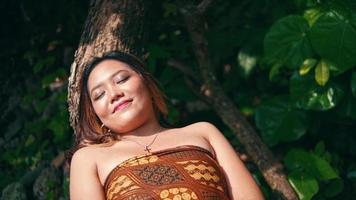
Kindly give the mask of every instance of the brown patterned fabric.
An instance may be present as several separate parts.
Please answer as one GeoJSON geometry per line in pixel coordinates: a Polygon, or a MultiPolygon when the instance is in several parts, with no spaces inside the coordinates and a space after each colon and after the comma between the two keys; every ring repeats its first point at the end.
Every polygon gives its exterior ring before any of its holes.
{"type": "Polygon", "coordinates": [[[111,171],[106,180],[104,186],[106,199],[111,200],[182,200],[180,199],[193,200],[197,199],[204,200],[228,200],[229,196],[225,176],[214,155],[207,150],[201,147],[192,145],[184,145],[176,147],[154,152],[128,159],[120,164],[111,171]]]}

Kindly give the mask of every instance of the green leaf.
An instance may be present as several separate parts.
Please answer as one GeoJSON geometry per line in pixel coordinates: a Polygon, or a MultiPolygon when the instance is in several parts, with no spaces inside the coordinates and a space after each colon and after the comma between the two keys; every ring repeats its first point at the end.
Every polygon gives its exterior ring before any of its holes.
{"type": "Polygon", "coordinates": [[[274,24],[266,35],[264,41],[264,46],[266,61],[272,64],[278,63],[282,63],[288,66],[293,68],[297,68],[303,63],[304,59],[312,57],[312,51],[310,43],[307,37],[307,33],[309,29],[308,23],[303,17],[294,15],[290,15],[281,19],[274,24]]]}
{"type": "Polygon", "coordinates": [[[287,154],[284,159],[285,164],[287,168],[291,171],[302,171],[306,174],[308,174],[320,180],[328,180],[338,178],[338,176],[336,172],[328,162],[323,158],[319,156],[314,153],[306,152],[305,150],[299,149],[291,149],[287,154]]]}
{"type": "Polygon", "coordinates": [[[246,77],[248,77],[256,66],[257,62],[257,57],[254,55],[245,50],[240,50],[237,57],[237,60],[241,69],[246,77]]]}
{"type": "Polygon", "coordinates": [[[35,142],[35,138],[31,133],[27,138],[26,142],[25,143],[25,147],[27,147],[35,142]]]}
{"type": "Polygon", "coordinates": [[[64,77],[66,74],[66,72],[64,68],[58,68],[55,72],[49,73],[45,75],[42,79],[42,86],[43,88],[47,87],[52,83],[54,82],[56,78],[64,77]]]}
{"type": "Polygon", "coordinates": [[[301,75],[305,75],[316,65],[317,61],[318,60],[311,58],[309,58],[305,60],[304,61],[302,65],[299,70],[299,74],[301,75]]]}
{"type": "Polygon", "coordinates": [[[47,87],[55,80],[56,76],[55,74],[51,73],[46,75],[45,75],[42,80],[42,87],[45,88],[47,87]]]}
{"type": "Polygon", "coordinates": [[[330,76],[329,75],[329,67],[327,62],[323,60],[321,60],[318,64],[315,70],[315,79],[317,83],[321,86],[324,86],[327,82],[328,81],[330,76]]]}
{"type": "Polygon", "coordinates": [[[34,65],[33,70],[34,73],[37,73],[45,67],[49,65],[51,65],[55,63],[55,59],[57,59],[53,56],[48,56],[48,57],[41,59],[34,65]]]}
{"type": "Polygon", "coordinates": [[[309,153],[304,150],[300,149],[291,149],[286,155],[284,158],[284,161],[285,165],[289,171],[302,170],[300,171],[310,172],[306,169],[311,168],[307,166],[310,165],[310,158],[309,153]]]}
{"type": "Polygon", "coordinates": [[[338,176],[336,172],[328,162],[324,159],[317,155],[313,153],[310,153],[311,161],[312,166],[310,170],[312,171],[315,176],[316,177],[321,180],[328,180],[336,178],[338,178],[338,176]]]}
{"type": "Polygon", "coordinates": [[[337,1],[330,1],[329,7],[331,11],[343,18],[348,19],[352,19],[353,15],[355,15],[356,13],[356,2],[353,0],[341,0],[337,1]]]}
{"type": "Polygon", "coordinates": [[[316,84],[313,77],[311,75],[301,76],[296,73],[291,77],[290,84],[290,92],[292,99],[296,102],[297,107],[309,110],[328,110],[334,107],[339,103],[343,96],[344,92],[342,88],[338,85],[330,81],[324,86],[322,87],[316,84]]]}
{"type": "Polygon", "coordinates": [[[270,70],[269,75],[269,80],[273,80],[279,73],[280,69],[282,66],[282,64],[281,63],[277,63],[275,64],[274,64],[270,70]]]}
{"type": "Polygon", "coordinates": [[[38,101],[35,105],[34,103],[34,107],[35,109],[38,114],[43,113],[43,112],[46,108],[48,105],[48,101],[44,100],[40,100],[42,101],[38,101]]]}
{"type": "Polygon", "coordinates": [[[167,17],[171,15],[175,15],[177,14],[177,10],[178,10],[176,5],[172,3],[165,3],[163,4],[164,10],[164,17],[167,17]]]}
{"type": "Polygon", "coordinates": [[[356,70],[352,71],[351,80],[351,90],[354,97],[356,98],[356,71],[354,71],[356,70]]]}
{"type": "Polygon", "coordinates": [[[314,149],[314,151],[317,155],[322,156],[325,152],[325,143],[323,141],[319,141],[321,142],[318,142],[314,149]]]}
{"type": "Polygon", "coordinates": [[[288,97],[284,96],[280,96],[271,99],[263,103],[256,111],[255,118],[257,127],[261,130],[262,137],[267,144],[272,146],[280,142],[286,142],[298,140],[302,136],[305,134],[308,126],[308,121],[306,113],[302,111],[294,109],[288,97]]]}
{"type": "Polygon", "coordinates": [[[298,195],[300,200],[310,200],[319,190],[319,188],[317,180],[311,176],[310,176],[299,171],[294,171],[288,175],[288,179],[292,186],[295,190],[298,195]]]}
{"type": "Polygon", "coordinates": [[[312,26],[320,16],[324,15],[323,14],[320,9],[312,8],[313,9],[309,9],[305,11],[303,17],[304,15],[304,17],[308,22],[309,26],[312,26]]]}
{"type": "Polygon", "coordinates": [[[336,69],[336,74],[341,73],[355,66],[356,64],[356,31],[355,26],[352,25],[349,20],[340,17],[340,16],[333,13],[329,13],[322,16],[317,20],[313,26],[310,31],[310,39],[313,46],[316,52],[323,58],[329,61],[335,65],[336,69]]]}
{"type": "Polygon", "coordinates": [[[61,141],[65,138],[65,126],[60,122],[62,121],[58,120],[58,117],[55,117],[53,120],[52,119],[48,125],[48,128],[53,132],[54,136],[56,142],[61,141]]]}

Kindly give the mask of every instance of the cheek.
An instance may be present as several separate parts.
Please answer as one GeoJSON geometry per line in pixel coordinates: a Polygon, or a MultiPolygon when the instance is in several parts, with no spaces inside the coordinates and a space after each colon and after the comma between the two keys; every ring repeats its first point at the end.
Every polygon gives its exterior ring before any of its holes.
{"type": "Polygon", "coordinates": [[[100,118],[105,117],[107,111],[106,110],[105,102],[103,101],[100,101],[92,103],[94,111],[97,115],[100,118]]]}
{"type": "Polygon", "coordinates": [[[140,96],[145,103],[150,103],[151,101],[151,96],[149,91],[147,87],[143,82],[142,85],[141,83],[137,90],[138,94],[140,94],[140,96]]]}
{"type": "Polygon", "coordinates": [[[140,97],[140,99],[149,97],[150,95],[147,87],[143,79],[139,77],[135,77],[135,80],[132,81],[130,85],[128,85],[127,91],[130,91],[134,93],[133,95],[137,97],[140,97]]]}

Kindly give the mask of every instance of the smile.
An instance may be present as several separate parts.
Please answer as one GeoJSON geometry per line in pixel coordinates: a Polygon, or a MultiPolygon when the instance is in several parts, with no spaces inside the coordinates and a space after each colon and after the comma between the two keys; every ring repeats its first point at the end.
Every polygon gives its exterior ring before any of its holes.
{"type": "Polygon", "coordinates": [[[118,111],[120,111],[128,107],[132,104],[132,100],[129,100],[125,101],[121,103],[120,103],[116,106],[115,107],[113,110],[113,114],[114,113],[118,111]]]}

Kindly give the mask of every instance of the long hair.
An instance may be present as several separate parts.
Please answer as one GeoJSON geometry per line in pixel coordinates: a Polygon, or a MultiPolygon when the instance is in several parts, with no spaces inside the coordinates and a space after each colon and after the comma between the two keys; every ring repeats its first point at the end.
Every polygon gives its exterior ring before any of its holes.
{"type": "MultiPolygon", "coordinates": [[[[161,91],[157,82],[151,74],[146,71],[142,62],[134,56],[120,51],[113,51],[105,54],[101,57],[95,57],[84,70],[80,84],[80,92],[79,115],[78,127],[75,133],[75,141],[70,154],[72,154],[80,148],[91,145],[99,144],[104,146],[113,144],[113,142],[119,140],[118,134],[108,131],[103,128],[100,120],[94,111],[89,95],[87,85],[89,76],[93,69],[100,63],[106,60],[117,60],[128,64],[128,66],[141,76],[150,93],[153,98],[153,107],[157,118],[161,126],[167,127],[171,125],[166,120],[168,112],[164,94],[161,91]]],[[[71,158],[71,155],[67,156],[71,158]]]]}

